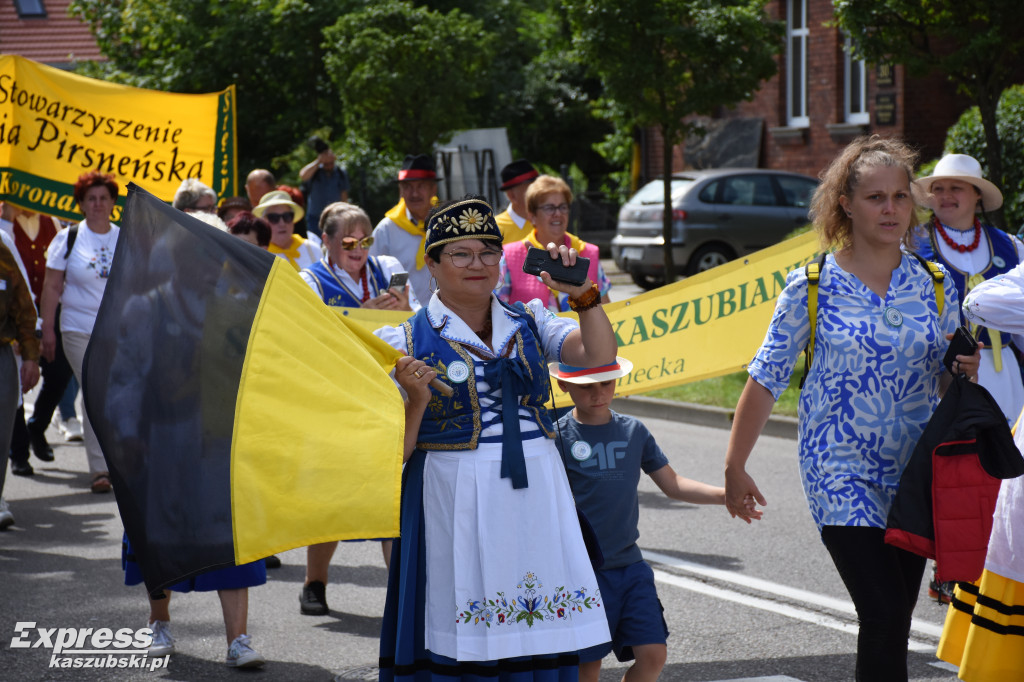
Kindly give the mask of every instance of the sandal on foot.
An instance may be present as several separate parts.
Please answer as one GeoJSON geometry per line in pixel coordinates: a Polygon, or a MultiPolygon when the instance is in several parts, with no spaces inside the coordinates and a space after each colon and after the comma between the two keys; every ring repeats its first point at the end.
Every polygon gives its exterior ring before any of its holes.
{"type": "Polygon", "coordinates": [[[97,494],[109,493],[112,489],[112,485],[108,473],[99,473],[93,477],[91,485],[91,492],[97,494]]]}

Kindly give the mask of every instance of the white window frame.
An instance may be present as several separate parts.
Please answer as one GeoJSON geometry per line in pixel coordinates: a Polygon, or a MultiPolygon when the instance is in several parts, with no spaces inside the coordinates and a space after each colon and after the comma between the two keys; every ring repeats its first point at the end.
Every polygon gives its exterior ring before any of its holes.
{"type": "Polygon", "coordinates": [[[787,0],[786,29],[786,117],[788,127],[809,127],[808,102],[807,91],[808,75],[807,68],[808,60],[807,49],[809,32],[807,10],[808,0],[787,0]],[[802,77],[799,83],[794,83],[794,58],[792,48],[794,40],[798,41],[801,47],[799,65],[800,72],[802,77]],[[794,6],[799,7],[802,20],[802,26],[794,26],[794,6]],[[798,110],[794,111],[794,94],[799,95],[798,110]]]}
{"type": "Polygon", "coordinates": [[[862,59],[854,59],[852,52],[852,41],[847,36],[844,47],[844,115],[846,123],[855,124],[866,124],[870,122],[870,116],[867,99],[867,87],[868,71],[866,62],[862,59]],[[853,74],[860,72],[859,87],[860,110],[852,111],[853,91],[853,74]]]}

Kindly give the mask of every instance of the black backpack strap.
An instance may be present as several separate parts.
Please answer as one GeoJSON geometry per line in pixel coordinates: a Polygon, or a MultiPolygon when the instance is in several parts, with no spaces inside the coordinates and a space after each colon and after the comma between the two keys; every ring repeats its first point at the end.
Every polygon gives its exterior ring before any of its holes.
{"type": "Polygon", "coordinates": [[[78,235],[78,224],[74,224],[68,228],[68,234],[64,259],[68,260],[78,235]]]}

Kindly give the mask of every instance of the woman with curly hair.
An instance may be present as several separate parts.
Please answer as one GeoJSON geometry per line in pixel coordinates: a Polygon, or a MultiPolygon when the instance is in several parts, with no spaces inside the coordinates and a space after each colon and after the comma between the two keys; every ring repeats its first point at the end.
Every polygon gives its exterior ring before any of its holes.
{"type": "MultiPolygon", "coordinates": [[[[822,539],[856,607],[859,620],[856,680],[907,680],[907,648],[910,625],[925,566],[924,558],[884,543],[887,516],[904,469],[949,380],[941,361],[958,322],[958,296],[950,276],[936,283],[927,267],[904,249],[916,215],[913,191],[915,154],[901,141],[874,136],[853,141],[829,166],[813,199],[812,216],[824,249],[836,249],[824,259],[818,282],[813,354],[800,397],[798,439],[800,471],[807,502],[822,539]]],[[[726,504],[731,515],[749,522],[754,515],[743,499],[750,494],[763,506],[766,500],[744,467],[779,395],[786,389],[796,361],[811,337],[807,273],[803,267],[790,273],[761,348],[748,367],[750,377],[739,401],[726,456],[726,504]]],[[[972,377],[978,372],[979,355],[957,357],[959,371],[972,377]]]]}
{"type": "MultiPolygon", "coordinates": [[[[42,357],[52,363],[56,354],[55,321],[59,313],[63,348],[77,380],[81,385],[83,360],[111,268],[120,227],[110,221],[119,190],[113,176],[93,171],[81,175],[74,186],[74,197],[85,219],[78,224],[57,234],[50,244],[41,301],[42,333],[42,357]]],[[[83,414],[84,438],[93,493],[110,493],[111,483],[103,455],[87,414],[83,414]]]]}

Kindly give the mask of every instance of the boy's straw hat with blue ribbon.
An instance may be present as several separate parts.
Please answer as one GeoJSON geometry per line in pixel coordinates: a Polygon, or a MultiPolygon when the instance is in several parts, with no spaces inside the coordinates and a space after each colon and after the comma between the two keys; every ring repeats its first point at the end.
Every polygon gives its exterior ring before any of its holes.
{"type": "Polygon", "coordinates": [[[610,364],[592,368],[575,367],[558,362],[549,363],[549,373],[552,378],[576,384],[585,384],[600,383],[605,381],[614,380],[627,375],[632,371],[633,364],[627,359],[617,355],[616,362],[610,364]]]}

